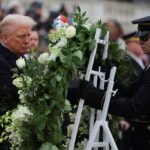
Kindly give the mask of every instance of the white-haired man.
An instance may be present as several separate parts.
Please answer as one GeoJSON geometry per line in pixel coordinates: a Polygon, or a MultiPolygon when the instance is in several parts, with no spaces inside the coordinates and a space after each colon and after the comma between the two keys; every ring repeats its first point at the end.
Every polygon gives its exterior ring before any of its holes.
{"type": "MultiPolygon", "coordinates": [[[[15,108],[17,104],[19,101],[17,92],[17,88],[12,84],[12,76],[13,74],[12,69],[17,67],[16,64],[16,60],[28,52],[29,43],[30,29],[36,24],[30,17],[14,14],[13,15],[9,15],[4,18],[0,23],[0,115],[2,115],[8,110],[15,108]]],[[[6,149],[6,148],[3,143],[0,146],[0,150],[2,150],[6,149]]]]}

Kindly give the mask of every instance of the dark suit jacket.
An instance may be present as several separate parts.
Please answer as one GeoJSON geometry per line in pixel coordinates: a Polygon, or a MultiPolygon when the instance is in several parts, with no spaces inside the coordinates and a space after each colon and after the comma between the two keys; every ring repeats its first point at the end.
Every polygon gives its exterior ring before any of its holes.
{"type": "Polygon", "coordinates": [[[17,68],[16,62],[17,58],[14,54],[2,45],[0,43],[0,115],[4,114],[7,110],[12,109],[16,106],[19,100],[18,98],[17,89],[12,83],[13,79],[12,78],[13,73],[12,69],[15,68],[17,68]]]}

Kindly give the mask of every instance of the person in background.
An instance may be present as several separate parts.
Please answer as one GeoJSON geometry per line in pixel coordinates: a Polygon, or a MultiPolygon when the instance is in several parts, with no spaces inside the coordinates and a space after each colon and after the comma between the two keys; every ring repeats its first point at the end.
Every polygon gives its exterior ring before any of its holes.
{"type": "MultiPolygon", "coordinates": [[[[29,44],[30,29],[37,24],[29,17],[16,14],[10,14],[12,15],[7,15],[0,23],[0,115],[4,115],[7,111],[15,108],[19,102],[18,92],[16,87],[12,84],[13,78],[12,79],[13,73],[12,68],[17,68],[16,61],[19,58],[28,52],[29,44]]],[[[5,150],[9,149],[9,145],[4,143],[3,143],[1,144],[0,145],[0,150],[5,150]]],[[[3,130],[0,126],[0,134],[3,130]]]]}
{"type": "MultiPolygon", "coordinates": [[[[124,36],[123,37],[126,43],[127,50],[129,50],[129,53],[128,53],[131,58],[131,63],[134,68],[136,72],[136,74],[134,73],[130,75],[130,81],[129,85],[132,85],[140,76],[142,72],[145,67],[145,64],[141,57],[143,55],[143,51],[139,43],[139,38],[137,37],[135,37],[136,32],[133,32],[124,36]]],[[[125,118],[125,120],[121,120],[120,123],[120,127],[122,135],[120,142],[120,146],[119,150],[130,150],[131,141],[132,133],[132,128],[133,128],[132,124],[132,120],[128,118],[125,118]]]]}
{"type": "Polygon", "coordinates": [[[7,13],[10,14],[20,14],[19,7],[19,1],[17,0],[13,0],[9,2],[9,8],[10,8],[7,13]]]}
{"type": "Polygon", "coordinates": [[[31,54],[36,55],[40,53],[39,44],[39,36],[37,30],[33,27],[31,30],[29,40],[29,49],[28,53],[24,54],[24,58],[26,59],[30,57],[30,53],[33,53],[31,54]]]}
{"type": "Polygon", "coordinates": [[[45,21],[45,20],[42,14],[42,10],[43,4],[40,2],[33,2],[30,7],[30,11],[31,9],[33,13],[33,18],[36,23],[37,23],[36,28],[39,32],[42,28],[43,31],[43,24],[45,21]]]}
{"type": "Polygon", "coordinates": [[[123,37],[123,39],[125,39],[127,47],[127,49],[132,53],[130,54],[134,54],[134,56],[138,57],[139,60],[139,58],[142,59],[143,63],[147,65],[149,64],[148,55],[144,54],[144,53],[139,43],[139,41],[138,37],[135,37],[135,33],[136,34],[134,31],[133,33],[131,33],[123,37]]]}
{"type": "Polygon", "coordinates": [[[127,50],[129,50],[129,53],[127,53],[131,56],[132,60],[132,64],[136,70],[137,70],[139,75],[141,74],[143,70],[146,66],[145,62],[142,60],[142,56],[144,53],[140,44],[139,43],[139,39],[140,41],[139,37],[135,37],[136,32],[132,32],[134,33],[131,33],[123,37],[126,43],[127,50]]]}
{"type": "Polygon", "coordinates": [[[105,24],[106,27],[110,34],[110,41],[113,42],[117,42],[119,44],[119,48],[122,49],[126,50],[124,49],[126,49],[126,45],[123,39],[122,40],[122,35],[123,37],[124,33],[123,29],[121,25],[117,20],[113,19],[110,19],[106,21],[105,24]]]}
{"type": "Polygon", "coordinates": [[[29,49],[32,49],[30,50],[34,49],[35,50],[39,48],[38,45],[39,47],[39,36],[37,30],[36,30],[33,28],[30,33],[29,42],[29,49]]]}
{"type": "MultiPolygon", "coordinates": [[[[128,88],[128,92],[127,92],[126,96],[115,96],[111,97],[109,108],[108,112],[115,115],[120,116],[131,119],[132,121],[132,133],[130,149],[137,150],[150,150],[150,96],[150,65],[148,65],[143,71],[138,81],[128,88]]],[[[78,85],[68,89],[67,97],[70,101],[72,103],[77,103],[77,99],[79,98],[83,98],[85,100],[85,104],[97,109],[102,109],[103,104],[103,100],[102,100],[105,95],[105,91],[94,87],[93,84],[85,80],[77,80],[78,84],[75,85],[78,85]]],[[[137,19],[132,21],[133,24],[138,24],[138,31],[137,35],[140,39],[139,43],[140,43],[141,46],[144,53],[150,55],[150,16],[145,17],[137,19]]]]}
{"type": "Polygon", "coordinates": [[[58,9],[58,14],[61,15],[63,15],[67,17],[68,15],[68,11],[66,6],[64,5],[66,4],[61,4],[61,6],[59,10],[58,9]]]}
{"type": "Polygon", "coordinates": [[[47,33],[52,29],[53,29],[53,25],[54,21],[59,15],[60,14],[56,11],[51,11],[49,14],[49,16],[47,20],[45,21],[44,26],[45,29],[47,33]]]}
{"type": "Polygon", "coordinates": [[[6,15],[6,11],[2,8],[0,6],[0,21],[2,21],[2,20],[6,15]]]}

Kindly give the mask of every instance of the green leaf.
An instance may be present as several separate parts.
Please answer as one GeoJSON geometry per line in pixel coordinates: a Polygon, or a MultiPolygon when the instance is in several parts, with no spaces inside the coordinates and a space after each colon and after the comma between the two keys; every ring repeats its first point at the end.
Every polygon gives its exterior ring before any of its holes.
{"type": "Polygon", "coordinates": [[[41,146],[39,150],[59,150],[57,147],[48,142],[45,143],[41,146]]]}
{"type": "Polygon", "coordinates": [[[78,5],[77,9],[80,14],[81,10],[79,6],[78,5]]]}
{"type": "Polygon", "coordinates": [[[86,10],[82,15],[83,18],[86,14],[86,10]]]}
{"type": "Polygon", "coordinates": [[[40,131],[44,130],[46,125],[46,120],[40,120],[42,121],[38,124],[40,125],[38,126],[40,131]]]}
{"type": "Polygon", "coordinates": [[[44,96],[46,99],[50,99],[51,95],[47,93],[45,93],[44,96]]]}
{"type": "Polygon", "coordinates": [[[65,102],[65,106],[64,110],[68,112],[72,110],[72,108],[70,103],[67,99],[65,102]]]}
{"type": "Polygon", "coordinates": [[[83,33],[79,33],[75,36],[79,39],[78,40],[82,42],[85,41],[85,34],[83,33]]]}
{"type": "Polygon", "coordinates": [[[43,141],[44,140],[44,136],[43,133],[39,133],[37,134],[38,138],[39,141],[43,141]]]}
{"type": "Polygon", "coordinates": [[[51,150],[59,150],[56,146],[52,145],[51,150]]]}
{"type": "Polygon", "coordinates": [[[64,63],[66,62],[66,56],[62,55],[60,58],[61,62],[64,63]]]}
{"type": "Polygon", "coordinates": [[[56,76],[57,81],[59,82],[62,78],[59,74],[56,76]]]}
{"type": "Polygon", "coordinates": [[[75,52],[74,51],[73,56],[74,56],[78,57],[81,61],[83,57],[83,55],[82,51],[79,50],[75,52]]]}
{"type": "Polygon", "coordinates": [[[56,87],[56,80],[52,78],[50,81],[51,85],[54,87],[56,87]]]}

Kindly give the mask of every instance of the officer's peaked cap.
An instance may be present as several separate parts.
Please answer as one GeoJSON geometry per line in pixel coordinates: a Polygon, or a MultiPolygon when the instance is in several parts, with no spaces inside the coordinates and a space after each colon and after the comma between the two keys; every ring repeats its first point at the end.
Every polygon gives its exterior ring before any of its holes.
{"type": "Polygon", "coordinates": [[[132,23],[134,24],[138,24],[139,35],[138,33],[137,35],[138,37],[142,36],[148,33],[150,33],[150,16],[146,16],[148,17],[145,17],[133,20],[132,23]]]}

